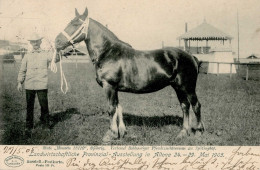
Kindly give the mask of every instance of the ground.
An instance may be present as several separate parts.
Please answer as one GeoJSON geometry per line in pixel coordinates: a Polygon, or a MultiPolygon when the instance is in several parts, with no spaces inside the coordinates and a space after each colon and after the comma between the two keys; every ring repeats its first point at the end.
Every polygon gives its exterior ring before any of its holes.
{"type": "MultiPolygon", "coordinates": [[[[201,136],[196,136],[192,135],[186,138],[179,140],[175,139],[182,127],[182,113],[175,92],[171,87],[167,87],[160,91],[148,94],[141,94],[119,93],[119,99],[123,109],[124,120],[127,128],[127,133],[124,138],[113,142],[113,144],[124,145],[236,145],[260,145],[260,82],[256,79],[250,79],[245,82],[243,74],[233,75],[231,79],[226,75],[219,75],[203,74],[199,74],[197,85],[197,94],[202,106],[202,116],[206,129],[205,133],[201,136]]],[[[90,63],[78,63],[77,69],[75,63],[64,63],[63,67],[69,86],[69,90],[66,95],[60,92],[60,76],[59,72],[55,74],[50,71],[49,78],[49,107],[51,116],[53,121],[51,130],[42,129],[38,124],[40,113],[40,109],[37,98],[35,108],[35,127],[31,140],[23,136],[24,131],[26,110],[25,92],[19,93],[16,88],[16,81],[19,68],[19,63],[14,64],[8,63],[2,64],[1,87],[0,133],[1,137],[0,144],[70,145],[100,145],[102,142],[102,138],[109,126],[109,118],[106,112],[107,107],[106,103],[105,94],[100,86],[96,83],[95,79],[94,66],[90,63]]],[[[191,111],[193,122],[195,117],[193,112],[191,111]]]]}

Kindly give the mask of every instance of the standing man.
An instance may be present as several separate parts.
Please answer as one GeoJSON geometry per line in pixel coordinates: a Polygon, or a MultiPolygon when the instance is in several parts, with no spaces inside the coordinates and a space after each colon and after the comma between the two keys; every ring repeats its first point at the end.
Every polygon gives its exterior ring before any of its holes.
{"type": "Polygon", "coordinates": [[[48,81],[48,66],[52,58],[51,54],[41,49],[42,37],[37,34],[38,33],[33,33],[28,41],[29,41],[33,48],[32,51],[27,53],[22,60],[20,70],[18,76],[18,90],[22,93],[22,86],[23,82],[26,92],[27,111],[26,120],[26,136],[31,135],[31,131],[34,125],[34,107],[35,97],[37,93],[38,100],[41,108],[41,112],[40,121],[43,126],[49,128],[49,120],[48,97],[47,95],[48,91],[47,87],[48,81]]]}

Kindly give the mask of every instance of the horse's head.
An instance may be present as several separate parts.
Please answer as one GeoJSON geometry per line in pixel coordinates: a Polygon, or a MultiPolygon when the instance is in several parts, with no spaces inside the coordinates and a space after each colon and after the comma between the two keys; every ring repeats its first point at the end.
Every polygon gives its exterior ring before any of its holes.
{"type": "Polygon", "coordinates": [[[55,46],[58,52],[61,50],[62,50],[69,46],[82,41],[87,37],[89,21],[88,15],[88,11],[87,7],[82,15],[81,16],[78,12],[76,8],[75,11],[75,18],[71,20],[71,21],[62,32],[58,34],[55,40],[55,46]]]}

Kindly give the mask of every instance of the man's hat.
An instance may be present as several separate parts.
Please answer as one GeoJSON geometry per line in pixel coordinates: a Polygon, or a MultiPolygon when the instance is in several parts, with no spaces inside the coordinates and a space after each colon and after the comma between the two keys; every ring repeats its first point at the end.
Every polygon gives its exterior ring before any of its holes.
{"type": "Polygon", "coordinates": [[[37,33],[33,33],[28,39],[28,41],[33,41],[40,40],[44,37],[39,36],[37,33]]]}

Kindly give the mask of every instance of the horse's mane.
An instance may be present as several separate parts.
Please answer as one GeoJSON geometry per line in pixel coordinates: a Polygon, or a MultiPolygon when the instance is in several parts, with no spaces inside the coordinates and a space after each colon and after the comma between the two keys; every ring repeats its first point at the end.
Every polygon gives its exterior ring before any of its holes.
{"type": "Polygon", "coordinates": [[[106,27],[102,25],[102,24],[95,20],[91,18],[91,19],[95,24],[99,26],[99,27],[105,34],[109,39],[119,43],[123,44],[127,46],[132,47],[131,45],[125,42],[120,40],[117,36],[106,27]]]}

